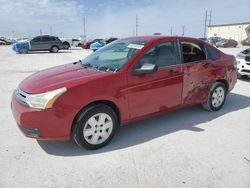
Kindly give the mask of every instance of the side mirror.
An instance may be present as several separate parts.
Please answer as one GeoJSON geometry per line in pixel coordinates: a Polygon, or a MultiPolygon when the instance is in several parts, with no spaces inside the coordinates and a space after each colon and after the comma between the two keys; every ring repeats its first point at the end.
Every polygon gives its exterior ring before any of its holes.
{"type": "Polygon", "coordinates": [[[132,71],[132,74],[135,75],[150,74],[156,72],[158,70],[158,66],[154,64],[148,63],[144,63],[146,64],[143,64],[141,68],[135,69],[132,71]]]}

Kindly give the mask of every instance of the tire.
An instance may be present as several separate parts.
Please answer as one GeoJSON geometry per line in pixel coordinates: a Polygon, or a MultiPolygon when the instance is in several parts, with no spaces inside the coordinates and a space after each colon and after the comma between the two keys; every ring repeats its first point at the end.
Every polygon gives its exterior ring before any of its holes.
{"type": "Polygon", "coordinates": [[[227,93],[227,90],[224,84],[220,82],[215,82],[211,88],[208,97],[207,101],[204,105],[203,103],[203,108],[204,108],[209,111],[217,111],[221,109],[225,102],[226,97],[227,93]]]}
{"type": "Polygon", "coordinates": [[[112,139],[117,129],[118,125],[118,120],[117,115],[112,108],[104,104],[98,103],[99,104],[94,104],[87,107],[81,111],[79,113],[76,118],[75,122],[73,126],[73,131],[72,135],[74,140],[79,146],[89,150],[94,150],[102,147],[109,143],[112,139]]]}
{"type": "Polygon", "coordinates": [[[50,50],[50,52],[55,53],[57,53],[59,51],[59,47],[57,46],[52,46],[50,50]]]}
{"type": "Polygon", "coordinates": [[[66,43],[63,43],[63,48],[68,50],[70,48],[70,44],[68,42],[64,42],[66,43]]]}

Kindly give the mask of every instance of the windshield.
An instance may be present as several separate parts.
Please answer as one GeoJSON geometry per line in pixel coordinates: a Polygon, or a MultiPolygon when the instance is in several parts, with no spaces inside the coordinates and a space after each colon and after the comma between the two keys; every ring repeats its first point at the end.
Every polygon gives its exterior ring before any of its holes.
{"type": "Polygon", "coordinates": [[[123,40],[119,40],[115,41],[93,53],[81,61],[82,66],[90,67],[93,68],[97,69],[101,71],[111,71],[116,72],[120,70],[135,54],[145,46],[146,42],[147,41],[131,40],[127,40],[121,39],[123,40]]]}

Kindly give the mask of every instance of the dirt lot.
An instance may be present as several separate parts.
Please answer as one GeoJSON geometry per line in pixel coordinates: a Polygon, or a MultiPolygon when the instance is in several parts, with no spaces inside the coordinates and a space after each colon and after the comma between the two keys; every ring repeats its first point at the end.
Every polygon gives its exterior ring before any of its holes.
{"type": "MultiPolygon", "coordinates": [[[[94,151],[87,151],[79,148],[71,142],[58,142],[38,141],[24,137],[17,127],[12,115],[10,107],[11,94],[21,80],[33,73],[42,69],[79,60],[92,52],[86,50],[74,49],[56,54],[44,52],[25,54],[14,54],[9,47],[0,45],[0,128],[0,187],[23,187],[27,188],[40,187],[94,187],[98,188],[105,187],[109,188],[126,187],[130,188],[139,187],[175,187],[209,187],[242,188],[250,187],[250,84],[250,80],[239,80],[234,90],[228,96],[224,108],[217,112],[208,112],[199,107],[193,107],[170,113],[143,121],[137,122],[121,128],[111,143],[104,148],[94,151]]],[[[235,55],[241,48],[222,50],[235,55]]]]}

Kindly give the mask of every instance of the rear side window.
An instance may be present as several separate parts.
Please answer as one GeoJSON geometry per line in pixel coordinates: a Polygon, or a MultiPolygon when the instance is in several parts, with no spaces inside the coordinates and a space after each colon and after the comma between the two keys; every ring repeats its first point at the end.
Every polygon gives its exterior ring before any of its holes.
{"type": "Polygon", "coordinates": [[[194,62],[198,61],[202,61],[206,60],[206,54],[204,50],[203,45],[198,43],[190,42],[183,41],[182,43],[181,41],[181,45],[183,57],[183,62],[186,63],[194,62]]]}
{"type": "Polygon", "coordinates": [[[207,46],[207,53],[208,59],[210,59],[214,60],[219,59],[220,56],[218,51],[215,49],[211,47],[207,46]]]}

